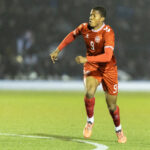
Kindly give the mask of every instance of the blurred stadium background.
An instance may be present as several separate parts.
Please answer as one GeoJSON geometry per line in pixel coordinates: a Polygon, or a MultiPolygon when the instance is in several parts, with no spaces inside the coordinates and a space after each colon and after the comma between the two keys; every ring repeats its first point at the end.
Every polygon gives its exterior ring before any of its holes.
{"type": "Polygon", "coordinates": [[[82,38],[80,37],[63,50],[56,64],[52,64],[49,55],[58,45],[66,35],[80,24],[88,21],[90,9],[98,5],[106,7],[108,13],[106,23],[111,25],[115,32],[116,38],[115,53],[117,60],[119,72],[119,90],[123,90],[119,94],[118,102],[121,109],[121,118],[124,130],[128,138],[127,144],[123,145],[117,144],[115,135],[113,131],[114,127],[110,118],[104,99],[104,93],[99,92],[96,96],[95,118],[96,122],[91,141],[104,144],[108,146],[110,150],[150,150],[150,121],[149,117],[150,111],[150,41],[150,0],[57,0],[0,0],[0,150],[34,150],[71,150],[85,150],[95,148],[90,145],[72,141],[72,139],[79,139],[84,140],[82,136],[83,126],[85,125],[86,117],[83,100],[84,92],[84,88],[82,78],[82,65],[77,65],[74,60],[75,56],[80,55],[85,56],[86,49],[82,38]],[[55,140],[41,139],[21,138],[20,135],[35,136],[55,138],[55,140]],[[13,137],[11,133],[18,135],[13,137]]]}
{"type": "Polygon", "coordinates": [[[80,24],[88,21],[89,14],[92,7],[99,5],[106,7],[107,11],[107,18],[106,23],[112,26],[115,31],[116,37],[116,43],[115,50],[119,72],[119,81],[137,80],[148,81],[150,78],[150,41],[149,43],[150,35],[150,8],[150,0],[126,0],[124,1],[100,0],[44,0],[44,1],[38,0],[1,0],[0,3],[0,67],[1,65],[0,76],[1,81],[16,80],[66,80],[82,80],[82,66],[76,64],[74,60],[75,56],[80,55],[85,55],[86,50],[82,38],[79,38],[64,49],[58,61],[54,66],[50,60],[49,53],[52,52],[66,35],[80,24]]]}

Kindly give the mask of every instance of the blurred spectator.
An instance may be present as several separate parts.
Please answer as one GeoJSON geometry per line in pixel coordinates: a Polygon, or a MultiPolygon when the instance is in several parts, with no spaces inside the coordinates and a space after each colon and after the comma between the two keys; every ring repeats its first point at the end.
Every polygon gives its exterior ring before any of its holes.
{"type": "Polygon", "coordinates": [[[17,41],[17,53],[19,54],[23,54],[24,52],[22,51],[26,51],[30,49],[34,43],[34,39],[33,35],[31,31],[27,30],[24,34],[24,35],[18,38],[17,41]]]}
{"type": "Polygon", "coordinates": [[[30,76],[29,78],[33,79],[33,74],[38,78],[46,79],[56,77],[60,77],[65,74],[70,76],[73,78],[82,78],[82,68],[77,65],[74,61],[75,55],[85,55],[86,50],[85,46],[80,38],[78,39],[67,47],[65,49],[60,57],[61,63],[53,65],[50,60],[49,55],[50,50],[57,47],[57,46],[66,35],[80,24],[88,21],[90,10],[93,7],[100,5],[105,6],[108,12],[106,22],[114,29],[116,37],[116,42],[115,53],[117,58],[119,69],[127,73],[134,79],[150,79],[150,71],[146,68],[150,68],[150,63],[149,59],[150,53],[150,46],[149,42],[150,36],[149,31],[150,33],[150,9],[149,0],[143,0],[145,1],[137,0],[115,1],[109,0],[105,1],[99,0],[78,0],[74,1],[66,0],[65,1],[59,0],[47,0],[43,1],[39,0],[10,0],[12,1],[1,0],[0,3],[0,63],[1,67],[0,74],[0,78],[8,78],[12,79],[16,78],[22,74],[25,76],[30,76]]]}

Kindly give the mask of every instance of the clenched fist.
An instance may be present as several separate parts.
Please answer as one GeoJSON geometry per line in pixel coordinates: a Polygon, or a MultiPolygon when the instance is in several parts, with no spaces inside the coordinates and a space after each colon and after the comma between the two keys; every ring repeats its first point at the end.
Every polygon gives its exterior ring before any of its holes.
{"type": "Polygon", "coordinates": [[[83,64],[87,62],[87,58],[82,56],[77,56],[75,59],[75,61],[79,64],[83,64]]]}
{"type": "Polygon", "coordinates": [[[60,49],[57,49],[51,53],[50,56],[53,63],[56,63],[54,62],[58,59],[58,55],[60,51],[58,50],[60,49]]]}

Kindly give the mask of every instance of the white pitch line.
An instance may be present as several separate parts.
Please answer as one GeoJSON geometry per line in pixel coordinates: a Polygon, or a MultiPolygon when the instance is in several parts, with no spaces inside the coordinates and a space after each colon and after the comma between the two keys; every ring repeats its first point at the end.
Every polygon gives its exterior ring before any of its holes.
{"type": "MultiPolygon", "coordinates": [[[[26,135],[16,134],[4,133],[0,133],[0,135],[5,136],[10,136],[21,137],[25,138],[23,137],[27,138],[31,138],[44,139],[49,139],[53,140],[57,138],[45,136],[40,136],[26,135]]],[[[106,150],[109,148],[105,145],[101,144],[87,141],[83,140],[73,139],[70,141],[77,142],[85,143],[87,144],[94,145],[96,148],[92,150],[106,150]]]]}
{"type": "Polygon", "coordinates": [[[87,141],[83,140],[77,140],[73,139],[72,141],[82,142],[83,143],[90,144],[96,146],[96,148],[92,150],[107,150],[108,148],[108,146],[101,144],[87,141]]]}

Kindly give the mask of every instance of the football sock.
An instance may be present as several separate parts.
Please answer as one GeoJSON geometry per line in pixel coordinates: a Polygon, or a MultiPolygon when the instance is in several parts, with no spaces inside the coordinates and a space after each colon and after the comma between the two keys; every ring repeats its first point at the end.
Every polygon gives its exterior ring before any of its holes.
{"type": "Polygon", "coordinates": [[[94,109],[95,101],[95,97],[89,99],[86,97],[84,98],[86,110],[88,118],[87,117],[87,121],[89,121],[93,123],[94,121],[94,109]]]}
{"type": "Polygon", "coordinates": [[[116,132],[120,131],[121,130],[120,119],[119,107],[117,106],[115,111],[109,111],[112,117],[115,127],[116,132]]]}
{"type": "Polygon", "coordinates": [[[122,129],[121,124],[117,127],[115,127],[115,131],[118,132],[120,132],[122,129]]]}
{"type": "Polygon", "coordinates": [[[93,122],[94,124],[94,116],[90,118],[88,116],[87,118],[87,122],[92,124],[93,122]]]}

